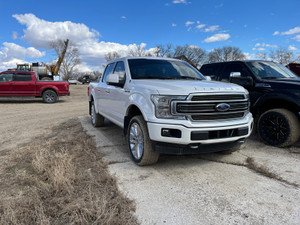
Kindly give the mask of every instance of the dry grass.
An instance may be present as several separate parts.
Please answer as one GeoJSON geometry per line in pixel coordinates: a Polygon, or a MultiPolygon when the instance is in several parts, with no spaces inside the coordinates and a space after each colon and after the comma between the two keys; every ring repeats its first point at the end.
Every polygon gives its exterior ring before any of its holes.
{"type": "Polygon", "coordinates": [[[78,120],[71,120],[53,129],[53,133],[46,137],[40,137],[28,146],[17,149],[4,156],[0,156],[0,224],[119,224],[137,224],[137,220],[132,214],[135,210],[134,203],[122,195],[117,188],[115,180],[109,174],[107,170],[107,165],[101,161],[101,154],[96,151],[95,146],[91,138],[84,133],[78,120]]]}

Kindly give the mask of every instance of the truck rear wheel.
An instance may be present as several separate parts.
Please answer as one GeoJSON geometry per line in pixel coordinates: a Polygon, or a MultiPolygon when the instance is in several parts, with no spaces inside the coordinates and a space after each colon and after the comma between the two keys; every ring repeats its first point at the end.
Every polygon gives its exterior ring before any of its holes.
{"type": "Polygon", "coordinates": [[[153,164],[157,162],[159,157],[159,153],[153,151],[151,140],[150,140],[146,123],[141,115],[137,115],[139,116],[134,116],[130,121],[128,128],[127,135],[127,137],[126,137],[130,152],[130,154],[134,162],[140,166],[148,165],[153,164]]]}
{"type": "Polygon", "coordinates": [[[299,138],[300,132],[300,128],[299,121],[295,114],[288,110],[279,108],[281,109],[274,109],[267,111],[261,115],[258,121],[258,133],[260,137],[263,142],[269,145],[280,147],[286,147],[291,145],[295,143],[299,138]]]}
{"type": "Polygon", "coordinates": [[[43,101],[46,103],[55,103],[57,101],[58,97],[55,91],[51,90],[46,90],[42,95],[43,101]]]}
{"type": "Polygon", "coordinates": [[[94,102],[92,102],[91,107],[91,122],[94,127],[100,127],[104,126],[104,117],[102,116],[96,112],[94,102]]]}

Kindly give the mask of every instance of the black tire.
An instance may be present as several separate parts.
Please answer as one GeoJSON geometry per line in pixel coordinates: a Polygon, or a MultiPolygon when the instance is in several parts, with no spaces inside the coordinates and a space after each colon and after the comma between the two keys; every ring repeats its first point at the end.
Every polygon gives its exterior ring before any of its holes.
{"type": "Polygon", "coordinates": [[[153,164],[157,162],[159,157],[159,153],[153,151],[151,140],[150,140],[146,123],[141,115],[140,115],[133,117],[130,121],[126,137],[131,157],[136,164],[140,166],[148,165],[153,164]]]}
{"type": "Polygon", "coordinates": [[[103,127],[104,125],[104,117],[99,114],[96,112],[94,102],[92,102],[91,107],[91,122],[94,127],[103,127]]]}
{"type": "Polygon", "coordinates": [[[43,101],[46,103],[54,103],[58,100],[58,96],[56,92],[52,90],[46,90],[42,95],[43,101]]]}
{"type": "Polygon", "coordinates": [[[269,145],[280,147],[286,147],[291,145],[295,143],[299,138],[300,132],[300,128],[299,121],[295,114],[290,111],[286,109],[280,109],[274,109],[267,111],[261,115],[258,121],[258,134],[261,140],[265,143],[269,145]]]}

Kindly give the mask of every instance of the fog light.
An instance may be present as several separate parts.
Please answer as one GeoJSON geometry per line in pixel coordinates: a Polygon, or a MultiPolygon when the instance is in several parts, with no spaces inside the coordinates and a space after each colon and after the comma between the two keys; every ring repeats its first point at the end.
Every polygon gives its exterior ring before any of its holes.
{"type": "Polygon", "coordinates": [[[181,138],[181,131],[177,129],[162,128],[161,131],[161,136],[168,137],[177,138],[181,138]]]}

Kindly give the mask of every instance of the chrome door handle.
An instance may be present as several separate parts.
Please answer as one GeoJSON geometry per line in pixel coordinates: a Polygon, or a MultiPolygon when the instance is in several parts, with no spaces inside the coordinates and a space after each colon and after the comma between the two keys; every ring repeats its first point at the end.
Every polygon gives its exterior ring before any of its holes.
{"type": "Polygon", "coordinates": [[[105,90],[106,93],[110,93],[110,90],[108,89],[105,90]]]}

